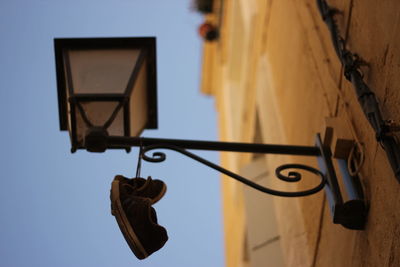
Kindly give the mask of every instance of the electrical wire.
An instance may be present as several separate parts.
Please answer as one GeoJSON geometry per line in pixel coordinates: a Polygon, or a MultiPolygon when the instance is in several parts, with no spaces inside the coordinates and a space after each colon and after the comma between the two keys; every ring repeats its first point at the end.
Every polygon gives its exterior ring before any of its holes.
{"type": "MultiPolygon", "coordinates": [[[[334,16],[339,11],[329,6],[326,0],[317,0],[317,5],[323,20],[327,26],[330,32],[332,42],[337,55],[343,66],[346,79],[352,83],[358,98],[359,103],[365,115],[375,132],[377,141],[381,144],[386,153],[387,157],[395,175],[397,180],[400,182],[400,150],[399,145],[392,133],[393,129],[383,118],[375,95],[370,89],[363,79],[364,77],[360,67],[363,63],[357,54],[350,52],[346,47],[344,40],[340,35],[334,16]]],[[[360,165],[357,165],[355,169],[359,171],[360,165]]],[[[362,155],[362,162],[364,159],[364,155],[362,155]]],[[[355,154],[353,150],[351,154],[355,154]]]]}

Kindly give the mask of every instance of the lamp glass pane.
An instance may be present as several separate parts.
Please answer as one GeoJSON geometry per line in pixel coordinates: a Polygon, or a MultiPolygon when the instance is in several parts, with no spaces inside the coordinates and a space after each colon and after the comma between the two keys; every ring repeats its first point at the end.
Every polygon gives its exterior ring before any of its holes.
{"type": "Polygon", "coordinates": [[[74,94],[87,94],[110,93],[124,93],[129,79],[131,75],[140,53],[140,49],[97,49],[83,50],[69,50],[69,58],[74,94]]]}
{"type": "MultiPolygon", "coordinates": [[[[117,106],[118,106],[119,102],[111,101],[104,101],[100,102],[81,102],[81,105],[89,121],[95,126],[103,126],[108,120],[111,116],[117,106]]],[[[123,107],[118,111],[117,115],[107,130],[110,135],[124,136],[123,111],[123,107]]],[[[75,110],[76,114],[77,138],[80,144],[83,140],[86,132],[88,128],[78,108],[76,106],[75,110]]]]}
{"type": "Polygon", "coordinates": [[[130,102],[130,131],[131,136],[139,136],[140,134],[146,126],[148,118],[148,110],[147,87],[147,62],[145,59],[138,74],[136,82],[135,82],[130,102]]]}

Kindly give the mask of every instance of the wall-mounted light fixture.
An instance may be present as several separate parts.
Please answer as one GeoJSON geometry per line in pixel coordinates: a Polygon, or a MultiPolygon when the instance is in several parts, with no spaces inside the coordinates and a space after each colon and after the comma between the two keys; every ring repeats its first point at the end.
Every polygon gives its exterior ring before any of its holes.
{"type": "MultiPolygon", "coordinates": [[[[85,148],[93,152],[104,151],[107,147],[102,147],[98,144],[87,143],[96,141],[95,135],[107,134],[128,137],[139,136],[144,129],[157,129],[156,75],[155,42],[153,38],[102,38],[100,39],[55,39],[55,45],[58,91],[60,123],[60,129],[69,131],[73,150],[85,148]]],[[[107,148],[131,148],[126,145],[120,144],[110,144],[107,148]]]]}
{"type": "Polygon", "coordinates": [[[140,137],[142,129],[157,129],[156,63],[156,38],[86,38],[82,39],[55,39],[56,64],[60,121],[60,130],[69,131],[73,153],[78,149],[85,149],[91,152],[103,152],[108,149],[125,149],[129,151],[132,146],[141,147],[141,158],[150,162],[161,162],[167,158],[163,152],[155,152],[150,156],[145,154],[151,150],[160,149],[174,150],[229,176],[253,188],[268,194],[285,197],[300,197],[313,194],[325,189],[334,223],[340,224],[349,229],[363,230],[367,214],[367,208],[360,188],[357,183],[357,177],[353,177],[348,173],[346,159],[337,159],[347,198],[344,200],[340,189],[329,146],[323,143],[319,134],[316,135],[315,146],[301,146],[184,140],[149,138],[140,137]],[[296,155],[315,157],[318,161],[319,169],[301,164],[285,164],[276,168],[276,177],[287,182],[296,182],[301,180],[302,176],[296,169],[310,172],[319,177],[320,181],[314,188],[297,192],[284,192],[264,187],[217,165],[190,152],[186,149],[296,155]],[[291,170],[286,174],[282,173],[287,170],[291,170]]]}

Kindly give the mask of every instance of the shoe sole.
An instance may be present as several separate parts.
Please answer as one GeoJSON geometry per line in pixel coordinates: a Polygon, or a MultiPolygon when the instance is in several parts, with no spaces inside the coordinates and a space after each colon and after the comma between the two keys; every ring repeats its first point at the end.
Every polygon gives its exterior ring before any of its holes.
{"type": "Polygon", "coordinates": [[[153,199],[151,199],[151,203],[152,205],[159,201],[165,194],[167,189],[168,188],[164,185],[161,191],[158,196],[153,199]]]}
{"type": "Polygon", "coordinates": [[[112,203],[112,213],[115,217],[121,231],[124,237],[132,251],[139,259],[143,259],[149,256],[141,243],[130,224],[124,211],[123,212],[122,204],[119,197],[120,195],[119,184],[119,180],[114,180],[112,183],[111,195],[112,203]]]}

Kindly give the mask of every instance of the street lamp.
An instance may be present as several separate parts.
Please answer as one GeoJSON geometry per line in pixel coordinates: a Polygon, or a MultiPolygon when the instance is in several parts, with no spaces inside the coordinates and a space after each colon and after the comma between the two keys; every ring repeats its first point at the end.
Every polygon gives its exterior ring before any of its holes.
{"type": "Polygon", "coordinates": [[[69,131],[72,147],[70,151],[74,152],[78,149],[85,149],[91,152],[103,152],[108,149],[124,149],[128,151],[134,146],[141,148],[140,157],[144,160],[152,162],[163,162],[166,158],[165,153],[157,151],[150,156],[146,152],[157,149],[167,149],[176,151],[231,177],[255,189],[268,194],[285,197],[301,197],[316,193],[323,189],[326,193],[334,223],[340,224],[349,229],[360,230],[364,228],[367,214],[367,208],[357,178],[349,174],[345,159],[336,159],[348,200],[343,199],[332,159],[332,154],[329,146],[323,143],[319,134],[317,134],[315,146],[299,146],[206,141],[150,138],[139,137],[143,129],[157,129],[156,66],[156,38],[75,38],[73,39],[55,39],[55,47],[60,123],[60,130],[69,131]],[[303,176],[295,168],[312,173],[320,178],[319,184],[310,189],[296,192],[284,192],[264,187],[192,153],[186,149],[259,153],[310,156],[318,160],[319,169],[301,164],[287,164],[277,167],[275,173],[278,178],[287,182],[299,182],[303,176]],[[290,168],[288,174],[283,173],[290,168]]]}
{"type": "Polygon", "coordinates": [[[58,90],[60,125],[61,130],[69,130],[73,151],[84,148],[94,152],[101,152],[108,148],[130,148],[123,145],[110,145],[105,147],[95,138],[106,134],[121,136],[139,136],[144,129],[157,129],[156,75],[155,38],[88,38],[86,39],[55,39],[55,46],[58,90]]]}

